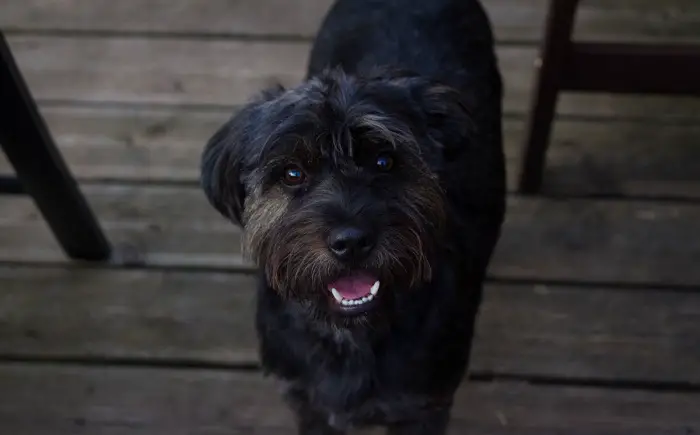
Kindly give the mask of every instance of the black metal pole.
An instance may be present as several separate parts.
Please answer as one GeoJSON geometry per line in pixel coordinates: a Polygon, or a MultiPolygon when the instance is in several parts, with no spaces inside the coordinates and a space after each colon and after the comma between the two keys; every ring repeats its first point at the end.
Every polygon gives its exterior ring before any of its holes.
{"type": "Polygon", "coordinates": [[[16,172],[19,182],[26,193],[31,196],[65,252],[72,258],[97,261],[107,259],[110,255],[110,246],[87,202],[78,187],[54,142],[39,112],[28,88],[17,66],[3,34],[0,31],[0,144],[16,172]]]}

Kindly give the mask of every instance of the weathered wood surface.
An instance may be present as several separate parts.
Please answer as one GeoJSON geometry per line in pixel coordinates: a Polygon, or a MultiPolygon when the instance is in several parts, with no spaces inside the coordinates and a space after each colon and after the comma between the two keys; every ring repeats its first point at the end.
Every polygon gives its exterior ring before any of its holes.
{"type": "MultiPolygon", "coordinates": [[[[230,115],[230,110],[197,110],[174,107],[159,108],[85,107],[48,106],[41,109],[60,149],[74,174],[81,180],[89,181],[175,183],[197,183],[199,160],[204,144],[213,133],[230,115]]],[[[555,123],[545,179],[544,192],[563,194],[612,194],[654,197],[663,196],[700,198],[700,126],[695,123],[636,122],[616,120],[568,120],[555,123]]],[[[514,187],[519,166],[524,128],[524,120],[508,118],[505,122],[505,143],[510,186],[514,187]]],[[[0,174],[13,172],[4,158],[0,154],[0,174]]]]}
{"type": "MultiPolygon", "coordinates": [[[[257,349],[253,323],[254,278],[235,274],[187,272],[178,271],[35,268],[1,267],[0,272],[0,357],[87,360],[117,359],[148,362],[232,365],[257,365],[257,349]]],[[[472,367],[474,373],[606,380],[610,381],[700,383],[700,330],[700,294],[672,292],[662,289],[635,292],[610,289],[535,285],[492,284],[487,287],[480,317],[472,367]]]]}
{"type": "MultiPolygon", "coordinates": [[[[0,361],[0,433],[28,435],[87,433],[100,435],[291,434],[291,419],[272,386],[255,371],[195,369],[191,366],[249,366],[257,364],[252,320],[253,284],[249,264],[239,256],[240,233],[213,211],[196,185],[198,158],[205,141],[229,114],[259,89],[277,81],[291,86],[303,76],[310,40],[331,0],[4,0],[0,22],[61,149],[117,249],[114,263],[105,267],[71,267],[28,198],[0,196],[0,361]],[[163,369],[163,365],[188,365],[187,369],[163,369]]],[[[489,274],[499,279],[488,284],[479,322],[472,369],[477,376],[547,379],[557,385],[474,382],[460,392],[453,433],[537,435],[683,435],[700,432],[700,328],[700,269],[700,206],[675,202],[527,199],[510,197],[508,220],[489,274]],[[561,384],[598,382],[627,388],[570,388],[561,384]],[[691,391],[687,393],[641,391],[631,385],[691,391]]],[[[612,194],[700,198],[700,99],[565,94],[560,101],[546,179],[546,192],[561,194],[612,194]]],[[[536,55],[548,0],[483,0],[494,22],[506,87],[506,151],[511,179],[515,180],[536,55]]],[[[575,34],[585,40],[700,41],[700,3],[696,0],[583,0],[575,34]]],[[[10,170],[0,156],[0,174],[10,170]]]]}
{"type": "MultiPolygon", "coordinates": [[[[222,36],[239,36],[243,35],[312,38],[332,0],[260,0],[255,2],[244,0],[122,0],[117,2],[108,0],[5,0],[0,26],[8,31],[51,30],[133,33],[159,33],[222,36]]],[[[591,0],[582,2],[577,22],[575,37],[584,39],[628,40],[637,41],[681,40],[696,41],[700,39],[697,30],[700,25],[700,7],[695,0],[667,0],[663,2],[652,0],[591,0]]],[[[499,40],[531,43],[540,40],[548,0],[483,0],[499,40]]]]}
{"type": "MultiPolygon", "coordinates": [[[[0,420],[6,432],[27,435],[88,433],[98,435],[143,435],[244,434],[279,435],[293,433],[293,418],[279,397],[274,383],[257,373],[189,370],[157,370],[130,368],[97,368],[43,365],[34,367],[5,364],[0,367],[0,420]]],[[[469,383],[458,392],[450,434],[477,433],[487,435],[552,435],[565,433],[575,435],[688,435],[700,429],[700,395],[675,393],[657,394],[635,390],[609,390],[593,388],[556,388],[513,383],[469,383]]]]}
{"type": "MultiPolygon", "coordinates": [[[[7,38],[19,65],[35,97],[40,101],[54,101],[231,106],[243,103],[262,88],[276,82],[294,86],[303,76],[309,49],[309,43],[216,40],[74,37],[14,36],[7,38]]],[[[567,93],[561,96],[558,113],[565,115],[594,116],[607,116],[619,118],[674,118],[697,119],[700,115],[700,99],[683,97],[673,98],[650,96],[614,96],[606,94],[581,95],[567,93]]],[[[537,51],[534,47],[508,46],[497,49],[506,85],[505,112],[523,115],[528,109],[532,85],[533,64],[537,51]]]]}
{"type": "MultiPolygon", "coordinates": [[[[700,286],[700,238],[688,236],[700,233],[700,206],[687,204],[580,199],[574,200],[531,199],[511,197],[503,234],[490,270],[492,275],[502,278],[598,282],[655,283],[683,286],[700,286]]],[[[83,190],[110,238],[117,245],[130,247],[116,250],[127,257],[121,261],[152,266],[181,267],[217,267],[248,270],[240,255],[240,232],[216,213],[198,187],[132,186],[83,185],[83,190]]],[[[68,264],[28,197],[0,197],[0,261],[58,262],[68,264]]]]}

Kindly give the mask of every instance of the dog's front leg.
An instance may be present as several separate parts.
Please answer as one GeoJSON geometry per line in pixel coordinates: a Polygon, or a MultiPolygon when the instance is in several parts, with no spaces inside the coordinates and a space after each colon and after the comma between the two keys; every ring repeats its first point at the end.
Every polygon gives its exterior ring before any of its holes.
{"type": "Polygon", "coordinates": [[[424,418],[420,420],[394,424],[388,427],[387,435],[442,435],[446,434],[450,419],[450,407],[437,410],[429,414],[424,418]]]}

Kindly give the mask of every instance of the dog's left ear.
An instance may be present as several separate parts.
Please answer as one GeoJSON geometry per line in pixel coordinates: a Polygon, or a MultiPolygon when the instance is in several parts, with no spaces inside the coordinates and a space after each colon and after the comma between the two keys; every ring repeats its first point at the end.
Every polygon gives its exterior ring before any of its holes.
{"type": "Polygon", "coordinates": [[[457,90],[446,85],[430,83],[421,88],[421,104],[426,114],[428,133],[432,140],[442,147],[445,158],[449,160],[460,154],[472,141],[476,132],[476,125],[470,112],[468,103],[465,96],[457,90]]]}
{"type": "Polygon", "coordinates": [[[263,104],[279,96],[284,90],[281,85],[264,91],[229,119],[208,141],[201,156],[200,177],[201,185],[207,198],[214,208],[237,225],[241,226],[246,194],[245,184],[243,178],[244,160],[254,154],[261,135],[259,131],[260,126],[264,124],[261,120],[263,113],[263,104]]]}

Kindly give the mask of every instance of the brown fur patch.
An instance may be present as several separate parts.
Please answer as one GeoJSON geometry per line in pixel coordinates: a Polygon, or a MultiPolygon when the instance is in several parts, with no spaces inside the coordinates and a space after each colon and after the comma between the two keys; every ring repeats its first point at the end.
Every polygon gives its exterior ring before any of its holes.
{"type": "Polygon", "coordinates": [[[297,283],[306,282],[310,285],[318,286],[333,269],[334,263],[323,239],[321,225],[312,219],[304,219],[288,213],[289,195],[278,185],[263,193],[259,189],[247,199],[244,229],[244,251],[260,266],[264,266],[266,276],[270,285],[284,294],[304,292],[297,283]]]}
{"type": "Polygon", "coordinates": [[[435,240],[441,237],[444,230],[446,218],[445,213],[444,196],[436,177],[426,172],[413,183],[402,190],[400,197],[403,203],[404,213],[407,220],[406,224],[394,229],[394,233],[400,236],[401,240],[392,241],[392,245],[400,246],[402,251],[409,256],[411,265],[415,270],[412,274],[410,284],[414,285],[419,281],[429,281],[432,277],[432,270],[429,259],[435,240]]]}
{"type": "Polygon", "coordinates": [[[288,295],[292,293],[301,296],[327,284],[326,279],[334,270],[335,262],[322,237],[319,226],[312,221],[298,222],[294,227],[293,233],[289,231],[281,236],[284,240],[270,251],[266,261],[266,275],[272,287],[288,295]]]}
{"type": "Polygon", "coordinates": [[[268,236],[280,223],[287,211],[289,204],[289,197],[280,186],[276,186],[263,193],[260,186],[250,195],[246,198],[243,219],[244,234],[243,241],[243,251],[250,258],[259,263],[259,258],[262,252],[267,251],[266,242],[272,239],[268,236]]]}

